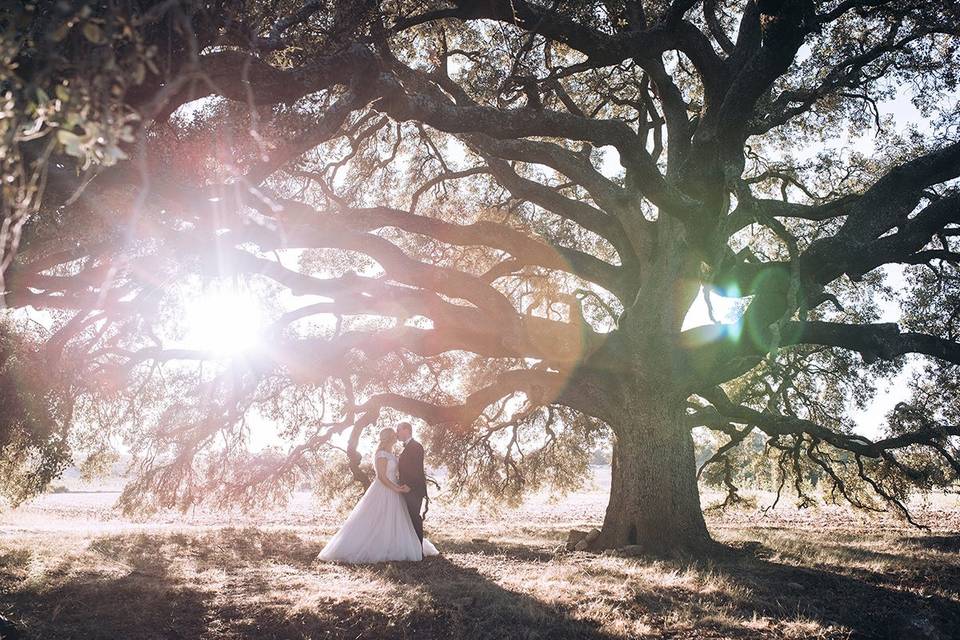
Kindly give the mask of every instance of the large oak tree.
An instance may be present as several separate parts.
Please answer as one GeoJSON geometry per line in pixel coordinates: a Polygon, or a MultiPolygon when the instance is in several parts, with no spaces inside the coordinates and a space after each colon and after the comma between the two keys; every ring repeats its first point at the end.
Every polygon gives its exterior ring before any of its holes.
{"type": "Polygon", "coordinates": [[[734,492],[740,450],[760,434],[782,480],[805,496],[808,469],[817,469],[834,495],[870,509],[885,503],[904,512],[908,488],[949,484],[957,475],[960,290],[960,146],[955,101],[960,12],[953,1],[872,0],[426,1],[113,0],[101,2],[33,2],[4,13],[3,87],[3,322],[0,345],[1,439],[8,496],[20,497],[50,481],[80,450],[100,452],[122,437],[137,455],[137,476],[125,495],[127,503],[185,507],[205,498],[260,501],[318,471],[331,444],[345,444],[354,476],[363,478],[356,449],[366,428],[401,415],[421,419],[433,461],[446,465],[456,488],[513,497],[533,486],[571,487],[583,474],[593,445],[609,436],[613,443],[611,495],[598,547],[640,543],[653,550],[703,547],[710,541],[700,506],[691,428],[705,427],[723,435],[711,463],[734,492]],[[229,355],[182,342],[184,305],[211,279],[253,292],[271,313],[260,348],[229,355]],[[870,401],[877,380],[909,364],[913,372],[911,401],[898,404],[877,440],[855,434],[849,410],[870,401]],[[913,97],[931,123],[928,131],[898,132],[882,110],[899,91],[913,97]],[[684,319],[698,295],[739,300],[739,313],[684,331],[684,319]],[[290,447],[249,452],[250,420],[274,422],[290,447]],[[868,128],[877,140],[875,153],[853,153],[846,144],[868,128]],[[879,321],[891,305],[901,309],[899,323],[879,321]],[[891,291],[887,265],[903,265],[891,291]]]}

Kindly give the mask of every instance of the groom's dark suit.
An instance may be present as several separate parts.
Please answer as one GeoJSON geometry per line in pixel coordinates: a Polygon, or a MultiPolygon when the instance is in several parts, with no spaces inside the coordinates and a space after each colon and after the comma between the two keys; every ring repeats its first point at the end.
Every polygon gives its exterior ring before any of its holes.
{"type": "Polygon", "coordinates": [[[424,466],[424,451],[422,446],[415,440],[411,438],[405,445],[399,459],[398,467],[399,471],[399,481],[401,485],[407,485],[411,490],[407,493],[403,494],[411,519],[419,539],[423,541],[423,522],[421,514],[422,503],[427,494],[424,466]]]}

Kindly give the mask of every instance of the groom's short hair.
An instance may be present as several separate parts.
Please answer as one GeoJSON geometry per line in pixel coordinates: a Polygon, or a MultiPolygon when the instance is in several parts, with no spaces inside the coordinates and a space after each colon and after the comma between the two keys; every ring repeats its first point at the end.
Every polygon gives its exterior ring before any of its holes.
{"type": "Polygon", "coordinates": [[[411,423],[406,421],[398,422],[396,429],[398,433],[404,430],[408,430],[412,435],[413,428],[411,423]]]}

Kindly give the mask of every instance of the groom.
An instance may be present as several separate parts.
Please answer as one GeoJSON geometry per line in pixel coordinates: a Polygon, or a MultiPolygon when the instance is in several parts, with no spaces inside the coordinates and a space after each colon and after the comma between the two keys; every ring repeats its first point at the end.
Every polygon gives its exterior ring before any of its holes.
{"type": "Polygon", "coordinates": [[[404,443],[404,448],[399,458],[399,484],[409,486],[410,491],[403,494],[411,519],[418,537],[422,544],[423,538],[423,520],[421,514],[422,503],[427,494],[424,466],[424,450],[420,443],[413,438],[412,425],[408,422],[400,422],[396,428],[398,439],[404,443]]]}

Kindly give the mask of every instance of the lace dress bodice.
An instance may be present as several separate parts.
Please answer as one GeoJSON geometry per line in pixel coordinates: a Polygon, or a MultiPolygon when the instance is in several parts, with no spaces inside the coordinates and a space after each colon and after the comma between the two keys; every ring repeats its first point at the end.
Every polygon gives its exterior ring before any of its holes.
{"type": "Polygon", "coordinates": [[[396,455],[387,451],[378,451],[375,456],[375,470],[376,468],[376,461],[380,459],[386,459],[386,478],[395,483],[399,481],[398,466],[398,459],[396,455]]]}

